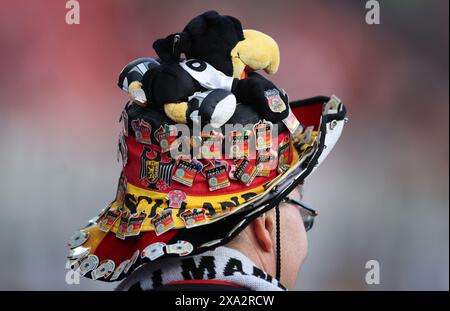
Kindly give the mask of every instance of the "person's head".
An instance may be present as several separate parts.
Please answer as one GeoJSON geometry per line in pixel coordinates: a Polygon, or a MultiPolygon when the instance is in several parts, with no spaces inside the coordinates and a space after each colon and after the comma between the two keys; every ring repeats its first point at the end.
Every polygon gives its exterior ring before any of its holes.
{"type": "MultiPolygon", "coordinates": [[[[290,203],[284,202],[279,205],[280,217],[280,234],[281,256],[281,278],[279,281],[290,290],[294,288],[299,270],[307,254],[308,246],[306,231],[302,217],[299,211],[299,207],[290,203]]],[[[273,208],[257,218],[251,223],[235,238],[225,246],[238,250],[255,262],[255,264],[274,277],[276,273],[277,256],[276,221],[276,209],[273,208]]],[[[302,198],[302,186],[299,186],[289,194],[289,197],[299,200],[302,198]]]]}

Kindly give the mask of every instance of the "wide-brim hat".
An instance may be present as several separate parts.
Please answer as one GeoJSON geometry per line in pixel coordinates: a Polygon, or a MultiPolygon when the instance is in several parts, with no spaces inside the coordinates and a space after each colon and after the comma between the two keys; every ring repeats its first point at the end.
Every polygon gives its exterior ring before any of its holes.
{"type": "Polygon", "coordinates": [[[346,120],[346,109],[337,97],[319,97],[290,102],[290,121],[273,124],[263,119],[253,106],[241,104],[237,105],[235,114],[227,124],[252,124],[251,130],[226,132],[225,128],[199,136],[184,137],[174,131],[174,122],[167,117],[162,109],[126,104],[121,117],[123,127],[119,142],[119,156],[123,163],[115,198],[101,213],[73,235],[69,243],[69,257],[72,267],[86,277],[106,281],[119,281],[145,262],[158,261],[168,257],[194,255],[227,243],[241,231],[256,217],[274,207],[291,191],[311,174],[330,152],[340,136],[346,120]],[[184,155],[173,157],[174,150],[180,153],[182,143],[187,141],[190,148],[198,145],[201,155],[215,155],[215,159],[200,159],[184,155]],[[213,148],[211,142],[219,140],[231,142],[231,150],[213,148]],[[227,156],[230,150],[234,153],[227,156]]]}

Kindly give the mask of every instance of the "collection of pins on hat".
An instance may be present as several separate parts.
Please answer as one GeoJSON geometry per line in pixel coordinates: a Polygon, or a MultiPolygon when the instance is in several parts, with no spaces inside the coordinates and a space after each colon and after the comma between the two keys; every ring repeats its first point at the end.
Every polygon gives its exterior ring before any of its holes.
{"type": "MultiPolygon", "coordinates": [[[[263,120],[254,125],[253,130],[233,131],[226,138],[230,143],[228,158],[234,158],[234,164],[228,165],[227,161],[220,161],[222,154],[222,142],[225,136],[214,131],[203,133],[200,137],[194,136],[191,142],[192,146],[199,146],[201,158],[214,159],[205,164],[197,160],[195,156],[191,158],[190,155],[180,156],[176,159],[175,168],[171,173],[170,180],[188,187],[193,187],[197,174],[201,173],[207,179],[209,191],[214,191],[231,186],[230,179],[240,181],[246,186],[250,186],[256,176],[268,177],[272,168],[274,168],[273,161],[278,158],[277,168],[278,173],[284,173],[289,167],[291,158],[290,141],[305,143],[309,141],[312,135],[313,126],[307,127],[303,132],[303,127],[295,116],[291,109],[287,118],[282,120],[291,133],[279,144],[277,152],[272,144],[272,134],[273,124],[269,121],[263,120]],[[256,152],[256,164],[248,161],[250,138],[253,133],[256,152]]],[[[154,138],[159,145],[161,154],[166,154],[170,151],[181,146],[186,137],[177,137],[177,130],[175,126],[163,124],[154,133],[154,138]]],[[[135,134],[136,141],[141,144],[152,145],[152,128],[149,122],[139,118],[131,121],[131,126],[135,134]]],[[[148,178],[141,178],[142,185],[157,184],[159,163],[145,158],[144,152],[141,161],[141,172],[145,171],[148,178]]],[[[118,145],[118,156],[122,161],[124,167],[127,162],[127,155],[126,136],[128,136],[128,116],[125,108],[121,116],[123,128],[118,145]]]]}

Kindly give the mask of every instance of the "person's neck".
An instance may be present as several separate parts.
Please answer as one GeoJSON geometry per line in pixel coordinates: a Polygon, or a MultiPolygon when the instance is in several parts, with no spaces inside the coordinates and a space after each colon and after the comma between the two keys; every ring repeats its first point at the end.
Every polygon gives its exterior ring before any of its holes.
{"type": "Polygon", "coordinates": [[[276,262],[274,262],[275,254],[271,253],[263,253],[260,248],[258,248],[255,240],[245,231],[243,231],[241,236],[238,240],[238,242],[231,242],[225,245],[225,246],[236,250],[240,252],[251,260],[257,267],[270,274],[275,276],[276,270],[276,262]]]}

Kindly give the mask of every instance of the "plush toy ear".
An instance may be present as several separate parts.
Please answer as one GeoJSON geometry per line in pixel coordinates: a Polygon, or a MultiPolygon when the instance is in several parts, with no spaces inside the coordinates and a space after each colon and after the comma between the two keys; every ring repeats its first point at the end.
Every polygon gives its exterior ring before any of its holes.
{"type": "Polygon", "coordinates": [[[238,36],[238,40],[241,41],[245,39],[243,32],[242,26],[240,21],[236,18],[232,16],[227,16],[231,21],[233,24],[236,31],[236,33],[238,36]]]}
{"type": "Polygon", "coordinates": [[[221,20],[222,17],[221,16],[217,11],[211,10],[212,11],[208,11],[201,15],[204,18],[208,25],[212,25],[216,23],[221,20]]]}
{"type": "Polygon", "coordinates": [[[172,34],[165,38],[156,40],[153,44],[154,49],[161,60],[166,63],[179,62],[181,53],[189,52],[191,46],[191,42],[189,34],[185,32],[178,33],[172,34]]]}
{"type": "Polygon", "coordinates": [[[219,21],[221,17],[218,12],[214,11],[208,11],[191,20],[186,26],[184,30],[185,31],[193,35],[199,36],[206,32],[209,26],[214,24],[218,22],[219,21]]]}

